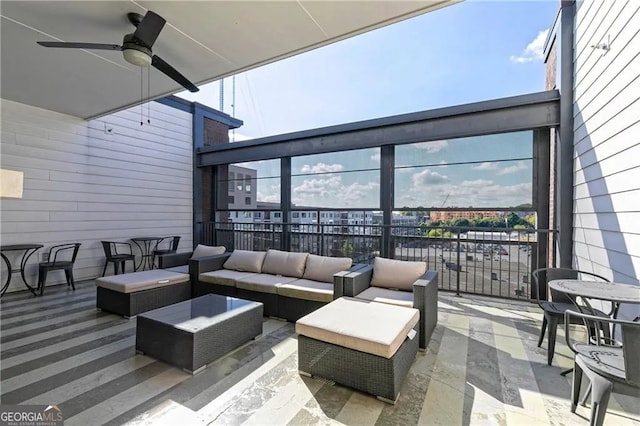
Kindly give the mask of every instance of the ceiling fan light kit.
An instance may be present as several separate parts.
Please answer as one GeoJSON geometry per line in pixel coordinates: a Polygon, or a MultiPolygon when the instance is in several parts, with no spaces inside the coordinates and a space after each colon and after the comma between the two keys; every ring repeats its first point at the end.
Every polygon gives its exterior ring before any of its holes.
{"type": "Polygon", "coordinates": [[[137,66],[144,67],[149,67],[151,64],[151,57],[146,53],[142,51],[130,48],[125,48],[127,49],[123,49],[123,55],[125,60],[130,63],[137,66]]]}
{"type": "Polygon", "coordinates": [[[134,65],[141,67],[147,67],[152,66],[160,71],[181,85],[186,89],[192,92],[200,91],[197,87],[173,67],[152,52],[152,47],[164,26],[166,22],[162,17],[151,11],[147,11],[144,17],[136,13],[128,13],[127,16],[132,25],[136,26],[135,32],[124,36],[122,45],[93,43],[71,42],[36,42],[42,46],[52,48],[68,48],[102,50],[121,50],[126,61],[134,65]]]}

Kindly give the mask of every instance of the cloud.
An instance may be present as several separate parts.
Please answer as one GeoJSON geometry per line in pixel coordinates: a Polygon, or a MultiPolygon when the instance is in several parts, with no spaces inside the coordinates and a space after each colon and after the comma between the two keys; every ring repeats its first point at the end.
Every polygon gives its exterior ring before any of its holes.
{"type": "Polygon", "coordinates": [[[528,170],[528,166],[525,162],[521,161],[519,161],[516,165],[510,166],[499,170],[496,174],[499,175],[505,175],[515,173],[519,171],[526,170],[528,170]]]}
{"type": "Polygon", "coordinates": [[[433,207],[440,207],[446,198],[446,207],[507,207],[531,202],[531,195],[532,187],[530,182],[510,185],[501,185],[489,180],[479,179],[478,180],[466,181],[458,183],[448,183],[440,185],[417,187],[411,188],[396,197],[396,205],[414,207],[418,206],[433,207]]]}
{"type": "Polygon", "coordinates": [[[480,164],[471,168],[474,170],[487,171],[491,171],[499,169],[498,168],[498,164],[494,162],[484,162],[480,164]]]}
{"type": "Polygon", "coordinates": [[[535,61],[542,61],[544,58],[544,44],[548,35],[549,29],[544,30],[539,32],[535,39],[529,43],[520,56],[513,55],[509,57],[512,63],[525,63],[535,61]]]}
{"type": "Polygon", "coordinates": [[[440,151],[448,147],[448,140],[437,140],[433,141],[424,142],[413,144],[413,146],[419,149],[425,149],[429,153],[435,153],[440,151]]]}
{"type": "Polygon", "coordinates": [[[478,179],[477,180],[467,181],[460,182],[462,186],[475,187],[484,187],[489,186],[493,184],[493,181],[490,180],[478,179]]]}
{"type": "Polygon", "coordinates": [[[370,192],[375,189],[379,187],[379,183],[375,182],[369,182],[365,184],[355,183],[350,185],[341,187],[337,195],[340,199],[344,201],[346,205],[353,204],[353,202],[365,199],[370,192]]]}
{"type": "Polygon", "coordinates": [[[294,194],[302,196],[318,196],[325,197],[331,194],[335,193],[337,187],[340,187],[342,177],[336,176],[323,179],[307,179],[300,185],[292,189],[294,194]]]}
{"type": "Polygon", "coordinates": [[[332,164],[318,163],[314,165],[308,165],[306,164],[302,166],[301,171],[303,173],[329,173],[338,172],[343,170],[343,166],[340,164],[332,164]]]}
{"type": "Polygon", "coordinates": [[[429,169],[426,169],[418,173],[416,173],[412,176],[414,188],[418,188],[430,185],[437,185],[446,183],[450,181],[450,180],[447,176],[434,172],[429,169]]]}

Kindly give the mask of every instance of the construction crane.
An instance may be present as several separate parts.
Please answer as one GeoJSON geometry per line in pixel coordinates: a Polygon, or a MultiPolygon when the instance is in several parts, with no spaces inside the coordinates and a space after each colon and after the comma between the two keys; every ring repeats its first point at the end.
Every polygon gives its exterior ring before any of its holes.
{"type": "Polygon", "coordinates": [[[450,193],[448,193],[442,203],[441,208],[443,208],[450,195],[450,193]]]}

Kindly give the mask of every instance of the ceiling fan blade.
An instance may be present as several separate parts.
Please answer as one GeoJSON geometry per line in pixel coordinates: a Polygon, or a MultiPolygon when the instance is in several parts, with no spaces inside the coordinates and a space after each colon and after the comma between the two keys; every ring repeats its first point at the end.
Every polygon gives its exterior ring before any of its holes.
{"type": "Polygon", "coordinates": [[[113,44],[88,43],[74,42],[53,42],[39,41],[36,43],[44,47],[63,48],[76,48],[83,49],[106,50],[122,50],[121,46],[113,44]]]}
{"type": "Polygon", "coordinates": [[[164,18],[149,10],[138,25],[136,30],[133,35],[136,38],[144,43],[150,50],[155,42],[166,22],[164,18]]]}
{"type": "Polygon", "coordinates": [[[170,65],[156,55],[153,55],[151,64],[157,69],[165,74],[172,79],[180,84],[186,89],[192,92],[197,92],[200,90],[185,77],[170,65]]]}

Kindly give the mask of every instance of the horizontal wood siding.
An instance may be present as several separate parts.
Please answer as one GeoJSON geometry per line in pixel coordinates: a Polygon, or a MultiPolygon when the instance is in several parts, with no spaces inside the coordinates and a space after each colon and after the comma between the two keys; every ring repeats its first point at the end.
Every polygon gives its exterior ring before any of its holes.
{"type": "Polygon", "coordinates": [[[577,3],[575,35],[575,96],[574,109],[575,151],[574,164],[575,168],[574,193],[575,204],[574,227],[574,264],[580,269],[593,271],[615,281],[638,284],[640,268],[640,2],[633,0],[605,1],[585,0],[577,3]],[[602,43],[610,44],[609,52],[592,46],[602,43]]]}
{"type": "MultiPolygon", "coordinates": [[[[140,106],[89,121],[9,101],[2,100],[1,168],[24,171],[24,195],[22,200],[2,199],[1,232],[2,244],[39,243],[45,246],[28,264],[28,277],[31,284],[37,283],[37,261],[48,246],[68,242],[82,242],[74,270],[76,280],[93,278],[101,274],[105,262],[100,240],[129,241],[130,237],[181,235],[179,251],[191,250],[192,244],[192,114],[154,102],[150,104],[150,125],[146,124],[147,106],[143,106],[145,125],[140,126],[140,106]]],[[[57,271],[49,274],[48,284],[64,282],[64,273],[57,271]]],[[[18,274],[13,276],[9,291],[25,289],[18,274]]],[[[106,274],[113,273],[111,266],[106,274]]]]}

